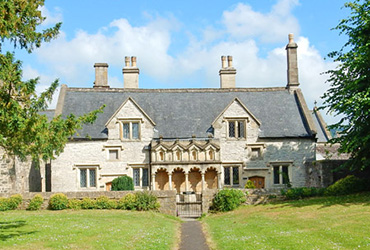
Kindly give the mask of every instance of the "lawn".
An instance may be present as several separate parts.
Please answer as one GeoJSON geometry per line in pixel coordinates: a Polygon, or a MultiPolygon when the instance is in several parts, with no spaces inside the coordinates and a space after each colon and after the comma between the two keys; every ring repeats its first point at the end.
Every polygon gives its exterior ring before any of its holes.
{"type": "Polygon", "coordinates": [[[215,249],[311,249],[370,249],[370,193],[365,193],[361,194],[338,197],[324,197],[295,201],[272,204],[252,206],[244,206],[234,211],[222,214],[213,214],[202,219],[205,228],[215,249]]]}
{"type": "Polygon", "coordinates": [[[66,210],[61,211],[14,211],[0,212],[0,249],[172,249],[176,243],[177,239],[180,222],[177,218],[153,212],[136,212],[116,210],[82,210],[78,211],[66,210]]]}

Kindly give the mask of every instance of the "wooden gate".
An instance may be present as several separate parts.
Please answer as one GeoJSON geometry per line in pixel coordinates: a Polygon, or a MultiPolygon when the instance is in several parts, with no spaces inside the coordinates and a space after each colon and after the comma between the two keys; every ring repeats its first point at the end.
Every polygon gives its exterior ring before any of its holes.
{"type": "Polygon", "coordinates": [[[195,218],[201,217],[202,213],[202,195],[201,193],[197,194],[193,193],[186,193],[182,194],[177,194],[176,201],[176,213],[178,217],[195,218]]]}

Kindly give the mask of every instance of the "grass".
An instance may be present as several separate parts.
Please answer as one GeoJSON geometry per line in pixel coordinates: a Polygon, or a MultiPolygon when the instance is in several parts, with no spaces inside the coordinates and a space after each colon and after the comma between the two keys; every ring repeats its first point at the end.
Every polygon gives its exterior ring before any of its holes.
{"type": "Polygon", "coordinates": [[[360,194],[339,197],[325,197],[263,205],[253,206],[244,206],[234,211],[226,213],[214,214],[206,217],[202,220],[215,249],[336,249],[370,249],[370,193],[364,193],[360,194]]]}
{"type": "Polygon", "coordinates": [[[0,212],[0,249],[172,249],[177,242],[177,233],[180,222],[177,218],[153,212],[139,212],[115,210],[83,210],[75,211],[71,210],[55,211],[20,211],[12,211],[0,212]]]}

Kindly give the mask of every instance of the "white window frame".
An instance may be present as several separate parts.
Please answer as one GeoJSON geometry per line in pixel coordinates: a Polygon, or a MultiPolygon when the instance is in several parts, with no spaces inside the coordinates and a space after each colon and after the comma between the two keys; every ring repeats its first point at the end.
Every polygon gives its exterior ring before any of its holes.
{"type": "Polygon", "coordinates": [[[121,119],[119,120],[120,128],[120,137],[122,141],[140,141],[141,139],[141,123],[143,122],[142,119],[121,119]],[[133,138],[133,128],[132,124],[137,122],[138,126],[138,138],[133,138]],[[124,138],[124,133],[123,128],[124,130],[124,124],[128,124],[129,131],[128,132],[128,138],[124,138]]]}

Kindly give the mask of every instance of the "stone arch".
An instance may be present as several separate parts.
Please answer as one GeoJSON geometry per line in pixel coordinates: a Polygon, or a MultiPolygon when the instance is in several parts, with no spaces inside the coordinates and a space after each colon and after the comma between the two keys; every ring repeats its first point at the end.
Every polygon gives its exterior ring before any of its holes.
{"type": "Polygon", "coordinates": [[[155,189],[158,190],[169,190],[169,179],[168,175],[167,170],[163,168],[159,168],[155,173],[155,189]]]}
{"type": "Polygon", "coordinates": [[[205,173],[205,189],[217,189],[218,185],[218,180],[217,169],[213,167],[208,167],[205,173]]]}
{"type": "Polygon", "coordinates": [[[185,191],[186,186],[185,185],[185,170],[179,167],[173,170],[172,175],[173,188],[178,192],[176,193],[180,193],[184,191],[185,191]]]}
{"type": "Polygon", "coordinates": [[[190,189],[189,191],[197,192],[201,192],[202,186],[202,182],[201,172],[199,168],[195,167],[194,167],[190,169],[189,174],[189,179],[190,189]]]}

